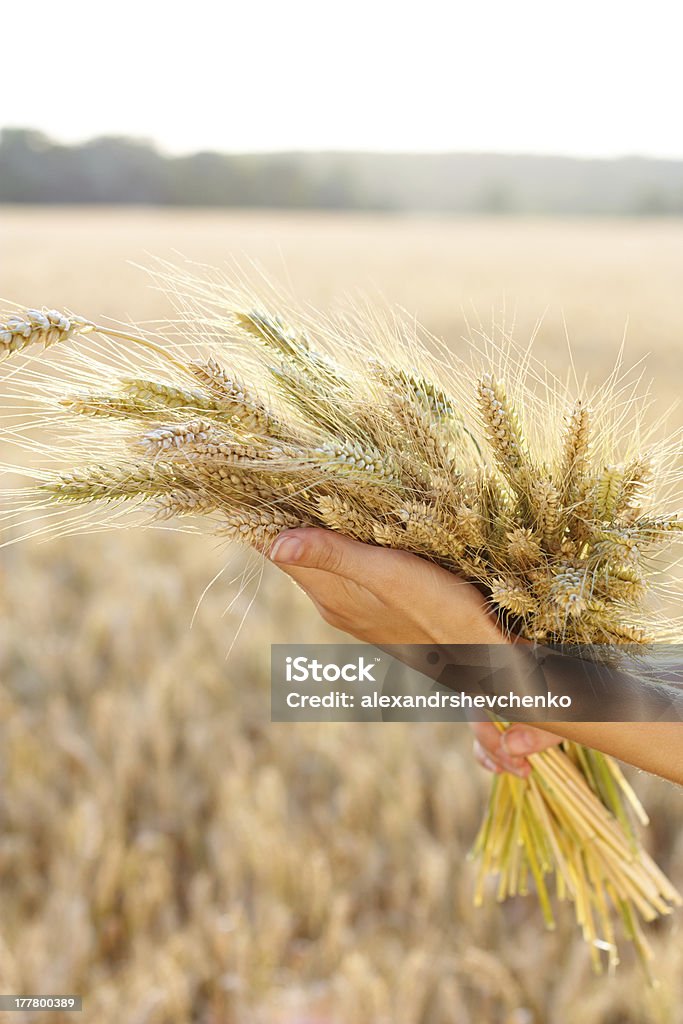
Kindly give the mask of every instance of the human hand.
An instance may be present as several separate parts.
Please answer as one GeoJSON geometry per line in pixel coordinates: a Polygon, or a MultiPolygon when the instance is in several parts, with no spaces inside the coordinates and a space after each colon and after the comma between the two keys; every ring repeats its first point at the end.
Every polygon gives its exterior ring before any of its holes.
{"type": "MultiPolygon", "coordinates": [[[[438,644],[487,644],[507,642],[488,607],[485,599],[475,587],[451,573],[413,554],[363,544],[333,531],[315,528],[301,528],[282,532],[276,539],[269,552],[270,558],[305,591],[326,622],[362,641],[378,645],[438,644]]],[[[561,742],[561,737],[530,725],[513,725],[503,734],[490,721],[471,724],[475,736],[474,755],[482,766],[496,773],[506,770],[525,778],[531,770],[527,755],[561,742]]]]}
{"type": "Polygon", "coordinates": [[[442,644],[490,644],[507,642],[485,600],[476,588],[452,573],[410,553],[364,544],[330,530],[310,527],[283,531],[270,548],[269,557],[305,591],[325,621],[362,641],[377,645],[442,644]]]}
{"type": "Polygon", "coordinates": [[[513,724],[503,733],[491,722],[475,722],[470,725],[475,737],[473,751],[475,758],[482,767],[497,774],[503,771],[508,771],[522,778],[527,778],[532,768],[527,756],[562,742],[562,737],[532,725],[526,724],[513,724]]]}

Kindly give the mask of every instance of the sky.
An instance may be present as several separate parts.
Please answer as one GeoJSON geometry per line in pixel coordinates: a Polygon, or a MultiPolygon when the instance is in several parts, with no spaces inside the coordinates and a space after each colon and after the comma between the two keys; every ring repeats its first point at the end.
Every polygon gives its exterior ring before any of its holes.
{"type": "Polygon", "coordinates": [[[683,62],[679,54],[683,12],[677,1],[575,0],[570,4],[521,0],[413,1],[305,0],[186,0],[180,5],[154,0],[120,0],[106,5],[84,0],[37,1],[4,6],[3,15],[3,88],[0,94],[0,126],[35,127],[67,143],[106,133],[151,138],[168,152],[351,149],[373,150],[562,153],[583,156],[641,155],[683,157],[680,104],[683,96],[683,62]]]}

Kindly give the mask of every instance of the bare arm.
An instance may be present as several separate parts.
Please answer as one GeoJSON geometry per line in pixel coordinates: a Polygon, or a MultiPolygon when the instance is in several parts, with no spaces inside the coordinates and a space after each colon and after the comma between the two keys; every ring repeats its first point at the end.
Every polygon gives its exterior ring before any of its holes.
{"type": "Polygon", "coordinates": [[[683,785],[683,722],[579,722],[547,723],[543,722],[543,729],[559,737],[573,740],[584,745],[604,752],[644,770],[683,785]]]}

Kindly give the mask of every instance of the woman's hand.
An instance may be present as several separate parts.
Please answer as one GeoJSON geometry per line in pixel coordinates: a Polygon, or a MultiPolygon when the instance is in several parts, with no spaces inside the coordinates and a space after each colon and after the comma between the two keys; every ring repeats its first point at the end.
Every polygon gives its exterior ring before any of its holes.
{"type": "Polygon", "coordinates": [[[269,551],[270,559],[292,578],[308,595],[326,622],[362,641],[374,644],[490,644],[507,642],[477,588],[449,572],[413,554],[364,544],[329,530],[314,528],[300,528],[280,533],[269,551]]]}
{"type": "Polygon", "coordinates": [[[562,741],[562,737],[528,724],[513,724],[505,732],[501,732],[492,722],[476,722],[470,724],[475,737],[474,746],[474,756],[481,766],[497,774],[504,770],[512,772],[522,778],[526,778],[532,769],[527,759],[528,755],[539,752],[562,741]]]}
{"type": "MultiPolygon", "coordinates": [[[[377,644],[486,644],[507,642],[477,589],[449,572],[412,554],[363,544],[329,530],[306,528],[286,531],[279,535],[270,551],[270,559],[298,583],[311,599],[326,622],[362,641],[377,644]]],[[[491,722],[472,723],[475,757],[482,766],[494,772],[507,770],[525,778],[531,769],[526,755],[560,742],[562,738],[529,725],[513,725],[506,734],[501,734],[491,722]]]]}

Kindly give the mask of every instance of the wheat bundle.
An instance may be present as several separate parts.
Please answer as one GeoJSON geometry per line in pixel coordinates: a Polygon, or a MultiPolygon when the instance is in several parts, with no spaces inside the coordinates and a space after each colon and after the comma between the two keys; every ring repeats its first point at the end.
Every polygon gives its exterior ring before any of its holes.
{"type": "MultiPolygon", "coordinates": [[[[5,528],[10,532],[28,519],[35,532],[55,530],[64,509],[76,506],[84,513],[66,518],[66,530],[117,523],[129,509],[149,518],[200,517],[220,534],[263,551],[283,528],[310,524],[337,530],[361,541],[412,551],[474,582],[487,594],[503,629],[537,642],[605,645],[606,650],[680,636],[676,622],[665,623],[652,600],[660,579],[651,556],[675,539],[682,525],[668,507],[677,482],[673,443],[649,441],[639,380],[629,382],[619,370],[589,397],[553,378],[525,352],[482,338],[468,364],[396,315],[383,321],[366,308],[333,320],[314,313],[275,315],[254,294],[212,276],[202,280],[160,268],[158,278],[177,295],[179,317],[160,332],[136,332],[53,311],[14,312],[0,327],[0,350],[24,353],[5,378],[5,438],[30,452],[30,465],[5,467],[32,476],[31,485],[6,493],[5,528]]],[[[614,917],[619,917],[645,964],[651,955],[641,924],[669,911],[682,900],[640,843],[633,817],[646,824],[646,815],[613,759],[568,741],[532,757],[527,781],[505,774],[494,779],[490,804],[473,852],[481,862],[475,900],[482,901],[488,876],[498,875],[497,898],[525,892],[533,879],[548,927],[554,924],[547,880],[554,875],[557,897],[571,901],[598,970],[605,950],[610,968],[618,962],[614,917]]]]}

